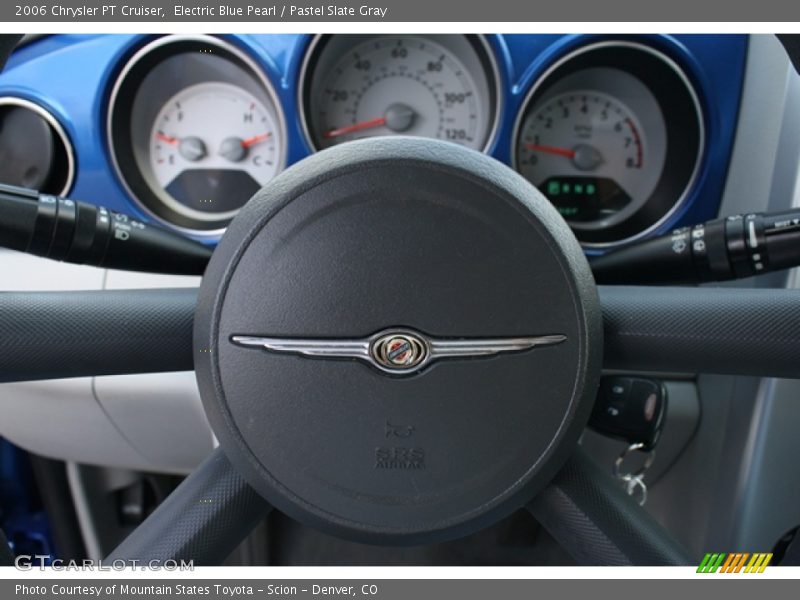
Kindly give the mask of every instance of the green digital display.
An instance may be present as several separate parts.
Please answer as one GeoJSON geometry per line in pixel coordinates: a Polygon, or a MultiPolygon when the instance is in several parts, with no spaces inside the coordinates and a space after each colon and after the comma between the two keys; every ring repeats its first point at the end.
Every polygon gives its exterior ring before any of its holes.
{"type": "Polygon", "coordinates": [[[562,195],[591,196],[595,195],[597,191],[597,187],[595,183],[576,182],[555,180],[550,180],[547,186],[547,194],[552,197],[562,195]]]}
{"type": "Polygon", "coordinates": [[[573,221],[594,221],[609,217],[621,210],[631,202],[631,198],[614,180],[606,178],[573,176],[556,177],[549,178],[541,185],[540,189],[565,219],[573,221]]]}

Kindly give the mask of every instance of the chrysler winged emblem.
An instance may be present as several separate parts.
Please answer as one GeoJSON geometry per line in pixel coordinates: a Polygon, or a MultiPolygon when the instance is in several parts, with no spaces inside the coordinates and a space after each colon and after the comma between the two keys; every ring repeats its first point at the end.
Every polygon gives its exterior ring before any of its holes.
{"type": "Polygon", "coordinates": [[[354,339],[319,339],[263,337],[240,335],[232,336],[231,341],[237,345],[259,348],[272,352],[293,354],[316,358],[359,359],[384,372],[396,375],[413,374],[434,361],[440,359],[488,357],[502,353],[520,352],[540,346],[555,345],[567,340],[565,335],[549,335],[499,338],[447,339],[432,338],[410,329],[391,329],[366,338],[354,339]]]}

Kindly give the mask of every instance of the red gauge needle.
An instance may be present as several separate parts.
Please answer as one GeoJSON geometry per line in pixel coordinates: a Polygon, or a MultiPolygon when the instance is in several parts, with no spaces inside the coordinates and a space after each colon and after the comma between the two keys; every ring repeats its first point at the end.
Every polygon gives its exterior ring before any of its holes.
{"type": "Polygon", "coordinates": [[[270,137],[271,133],[265,133],[263,134],[257,135],[246,139],[241,141],[241,147],[248,148],[261,142],[266,140],[270,137]]]}
{"type": "Polygon", "coordinates": [[[386,124],[386,117],[380,117],[374,119],[330,130],[324,133],[323,137],[327,139],[358,131],[382,126],[386,124]]]}
{"type": "Polygon", "coordinates": [[[534,144],[527,144],[526,147],[529,150],[543,152],[569,158],[574,158],[576,154],[576,151],[571,149],[551,146],[534,144]]]}
{"type": "Polygon", "coordinates": [[[169,144],[174,145],[178,143],[178,139],[167,135],[162,132],[157,132],[155,137],[160,140],[164,142],[169,144]]]}

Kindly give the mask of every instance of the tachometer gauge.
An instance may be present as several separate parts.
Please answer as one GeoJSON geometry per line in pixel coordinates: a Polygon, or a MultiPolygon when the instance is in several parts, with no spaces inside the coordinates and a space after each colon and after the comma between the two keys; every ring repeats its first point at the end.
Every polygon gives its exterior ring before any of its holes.
{"type": "Polygon", "coordinates": [[[115,166],[126,189],[144,211],[164,224],[197,236],[218,237],[239,209],[284,167],[286,160],[286,137],[281,105],[264,69],[233,45],[215,37],[174,35],[156,39],[137,52],[124,67],[112,90],[109,114],[109,141],[115,166]]]}
{"type": "Polygon", "coordinates": [[[334,36],[322,39],[307,63],[308,82],[304,104],[309,133],[313,144],[318,148],[365,137],[389,135],[407,135],[442,139],[477,149],[484,149],[490,140],[496,117],[495,70],[482,39],[459,36],[391,36],[334,36]]]}
{"type": "Polygon", "coordinates": [[[623,242],[645,234],[666,221],[684,201],[698,171],[703,145],[703,125],[699,102],[688,79],[675,62],[660,52],[638,43],[620,41],[598,43],[575,51],[554,65],[531,89],[518,118],[513,141],[514,164],[518,171],[545,194],[569,223],[579,240],[586,246],[606,246],[623,242]]]}
{"type": "Polygon", "coordinates": [[[238,208],[277,173],[279,166],[276,127],[273,116],[253,94],[228,83],[210,82],[187,87],[168,100],[155,118],[150,135],[150,167],[156,179],[174,202],[173,208],[179,212],[214,212],[218,218],[233,217],[238,208]]]}
{"type": "Polygon", "coordinates": [[[591,223],[597,226],[607,226],[622,219],[636,207],[635,200],[647,199],[654,190],[663,168],[666,148],[664,123],[659,114],[652,115],[647,133],[636,113],[616,97],[593,90],[579,89],[556,95],[538,105],[522,123],[518,151],[518,167],[520,172],[542,190],[565,218],[575,223],[591,223]]]}

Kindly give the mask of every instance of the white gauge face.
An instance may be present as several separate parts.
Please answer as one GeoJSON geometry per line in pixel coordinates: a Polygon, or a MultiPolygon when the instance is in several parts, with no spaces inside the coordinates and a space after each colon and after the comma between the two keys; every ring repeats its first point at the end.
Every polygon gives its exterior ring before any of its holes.
{"type": "Polygon", "coordinates": [[[274,112],[269,110],[255,97],[244,89],[228,83],[210,82],[188,86],[168,100],[158,113],[153,123],[149,141],[150,167],[157,183],[169,194],[165,200],[174,202],[173,209],[194,218],[230,218],[261,187],[272,179],[280,168],[280,133],[274,112]]]}
{"type": "MultiPolygon", "coordinates": [[[[478,87],[475,77],[456,53],[431,39],[411,36],[382,36],[372,38],[349,49],[333,62],[328,73],[319,78],[313,89],[310,103],[312,134],[317,147],[326,147],[338,143],[366,137],[392,135],[407,135],[442,139],[481,150],[486,144],[493,113],[485,83],[478,87]]],[[[468,52],[475,53],[468,43],[464,42],[468,52]]],[[[480,73],[482,80],[486,81],[486,74],[480,73]]],[[[470,57],[479,66],[480,60],[470,57]]]]}
{"type": "Polygon", "coordinates": [[[646,129],[635,112],[620,100],[608,94],[591,89],[575,89],[549,98],[535,107],[523,122],[518,143],[518,167],[520,172],[548,196],[565,218],[578,225],[590,223],[594,226],[606,226],[623,218],[653,193],[662,171],[665,157],[663,125],[659,131],[653,132],[646,129]],[[658,138],[655,144],[650,138],[654,135],[658,138]]]}
{"type": "Polygon", "coordinates": [[[667,149],[667,132],[664,116],[652,92],[636,77],[619,69],[596,67],[575,72],[560,80],[526,110],[516,137],[516,164],[518,171],[541,190],[576,230],[603,230],[625,221],[642,208],[653,195],[663,174],[667,149]]]}

